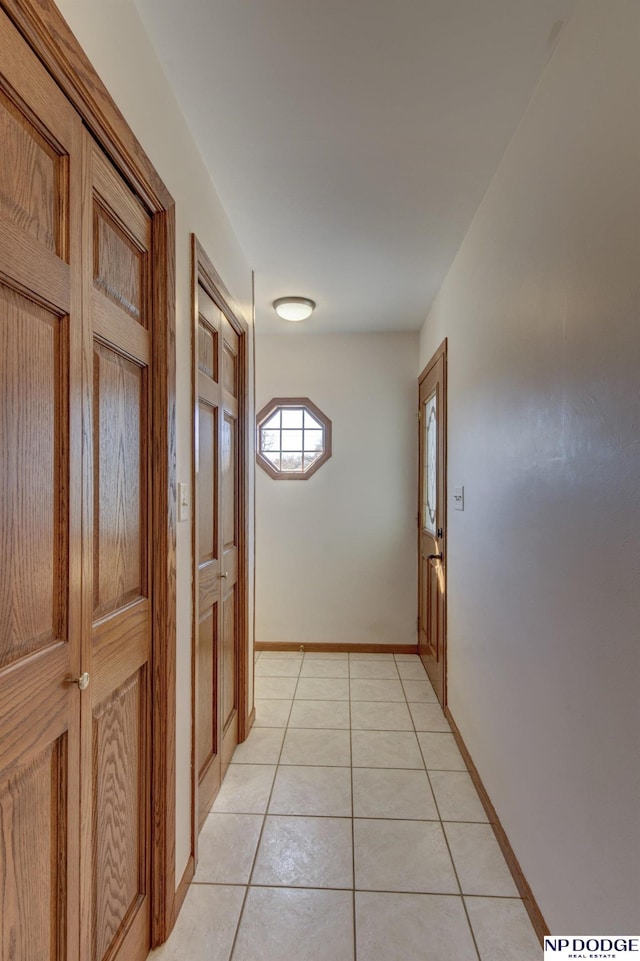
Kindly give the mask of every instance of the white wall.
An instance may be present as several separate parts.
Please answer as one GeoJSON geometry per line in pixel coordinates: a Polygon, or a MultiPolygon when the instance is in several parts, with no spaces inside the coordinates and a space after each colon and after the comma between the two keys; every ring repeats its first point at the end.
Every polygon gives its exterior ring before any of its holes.
{"type": "Polygon", "coordinates": [[[333,457],[306,481],[276,481],[258,467],[256,485],[256,584],[256,641],[405,644],[416,644],[416,433],[417,381],[415,369],[418,334],[315,335],[293,332],[289,335],[256,337],[257,409],[276,396],[308,396],[332,421],[333,457]]]}
{"type": "Polygon", "coordinates": [[[449,337],[449,486],[465,485],[465,511],[449,515],[449,697],[452,711],[549,925],[557,933],[637,932],[640,927],[640,560],[640,4],[635,0],[584,0],[566,29],[423,328],[420,362],[422,366],[445,335],[449,337]]]}
{"type": "MultiPolygon", "coordinates": [[[[176,254],[177,272],[176,315],[177,386],[177,480],[191,483],[191,292],[190,233],[195,232],[233,296],[239,301],[246,319],[251,320],[251,274],[217,194],[131,0],[56,0],[62,13],[172,195],[176,203],[176,254]]],[[[191,522],[181,522],[177,530],[177,761],[176,882],[180,881],[190,852],[191,758],[191,522]]],[[[253,531],[253,512],[249,520],[253,531]]]]}

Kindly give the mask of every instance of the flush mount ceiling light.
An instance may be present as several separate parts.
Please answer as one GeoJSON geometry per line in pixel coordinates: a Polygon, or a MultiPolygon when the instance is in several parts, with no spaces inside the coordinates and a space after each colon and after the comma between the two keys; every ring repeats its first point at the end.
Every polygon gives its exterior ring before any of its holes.
{"type": "Polygon", "coordinates": [[[307,319],[311,314],[316,306],[315,302],[311,299],[300,297],[285,297],[277,299],[273,302],[273,306],[279,317],[292,322],[298,322],[307,319]]]}

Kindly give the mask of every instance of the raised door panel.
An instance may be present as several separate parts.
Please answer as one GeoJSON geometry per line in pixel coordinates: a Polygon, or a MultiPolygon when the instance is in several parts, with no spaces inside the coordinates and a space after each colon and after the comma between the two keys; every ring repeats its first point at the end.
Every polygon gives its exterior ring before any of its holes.
{"type": "Polygon", "coordinates": [[[99,618],[146,593],[146,567],[145,514],[146,468],[144,456],[144,436],[146,421],[146,378],[144,369],[128,360],[112,349],[96,344],[94,350],[94,411],[98,423],[94,438],[94,617],[99,618]]]}
{"type": "Polygon", "coordinates": [[[99,203],[94,206],[94,286],[138,323],[147,326],[147,254],[135,241],[99,203]]]}
{"type": "Polygon", "coordinates": [[[143,801],[147,792],[147,766],[144,759],[147,743],[146,670],[142,669],[113,692],[93,713],[93,805],[95,904],[92,959],[103,961],[125,929],[128,921],[147,892],[146,813],[143,801]]]}
{"type": "Polygon", "coordinates": [[[79,249],[82,126],[79,118],[4,14],[0,11],[0,406],[0,916],[0,957],[16,961],[78,961],[78,913],[80,691],[71,681],[81,664],[80,528],[81,522],[81,349],[84,327],[79,249]]]}
{"type": "Polygon", "coordinates": [[[225,732],[233,721],[237,706],[237,616],[236,589],[235,584],[223,601],[222,636],[223,640],[222,647],[222,674],[223,678],[222,691],[223,725],[225,732]]]}
{"type": "Polygon", "coordinates": [[[0,503],[2,563],[0,569],[0,669],[67,637],[67,569],[65,563],[68,534],[68,514],[65,494],[68,474],[68,447],[63,441],[68,414],[68,389],[64,363],[68,347],[67,322],[0,283],[0,379],[3,401],[0,417],[0,503]]]}
{"type": "Polygon", "coordinates": [[[29,761],[0,774],[0,916],[3,920],[0,936],[0,957],[9,961],[63,961],[67,956],[66,906],[67,866],[65,838],[67,827],[66,797],[67,767],[66,735],[62,735],[29,761]]]}
{"type": "Polygon", "coordinates": [[[217,410],[208,403],[200,401],[198,408],[198,453],[197,468],[198,538],[198,563],[200,567],[217,558],[218,553],[217,536],[218,519],[217,502],[217,447],[217,410]]]}
{"type": "Polygon", "coordinates": [[[14,103],[0,89],[0,142],[2,146],[0,153],[0,214],[23,230],[40,243],[59,256],[62,252],[61,216],[63,180],[66,167],[64,161],[14,103]]]}
{"type": "Polygon", "coordinates": [[[200,619],[197,641],[198,675],[197,704],[197,752],[198,772],[200,777],[204,776],[207,767],[218,752],[216,697],[218,672],[217,667],[218,654],[217,635],[218,613],[217,604],[214,604],[200,619]]]}

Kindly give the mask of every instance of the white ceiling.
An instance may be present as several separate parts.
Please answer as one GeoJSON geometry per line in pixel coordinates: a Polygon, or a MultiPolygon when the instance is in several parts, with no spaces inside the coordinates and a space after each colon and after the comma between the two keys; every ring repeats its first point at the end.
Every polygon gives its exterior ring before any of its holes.
{"type": "Polygon", "coordinates": [[[134,0],[184,112],[251,267],[256,272],[256,320],[258,332],[418,330],[446,274],[576,0],[179,0],[134,0]],[[295,326],[275,317],[270,302],[286,293],[314,298],[319,306],[309,321],[295,326]]]}

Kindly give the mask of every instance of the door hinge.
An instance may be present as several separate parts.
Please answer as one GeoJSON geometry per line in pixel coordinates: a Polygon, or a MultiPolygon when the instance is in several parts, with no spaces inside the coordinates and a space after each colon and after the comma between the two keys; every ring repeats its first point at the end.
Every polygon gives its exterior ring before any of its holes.
{"type": "Polygon", "coordinates": [[[418,511],[416,514],[416,524],[419,528],[420,524],[420,514],[418,511]]]}
{"type": "Polygon", "coordinates": [[[420,620],[419,615],[416,620],[416,628],[419,632],[420,624],[420,620]]]}
{"type": "Polygon", "coordinates": [[[416,413],[417,419],[420,420],[421,420],[422,416],[422,412],[420,408],[416,413]]]}

